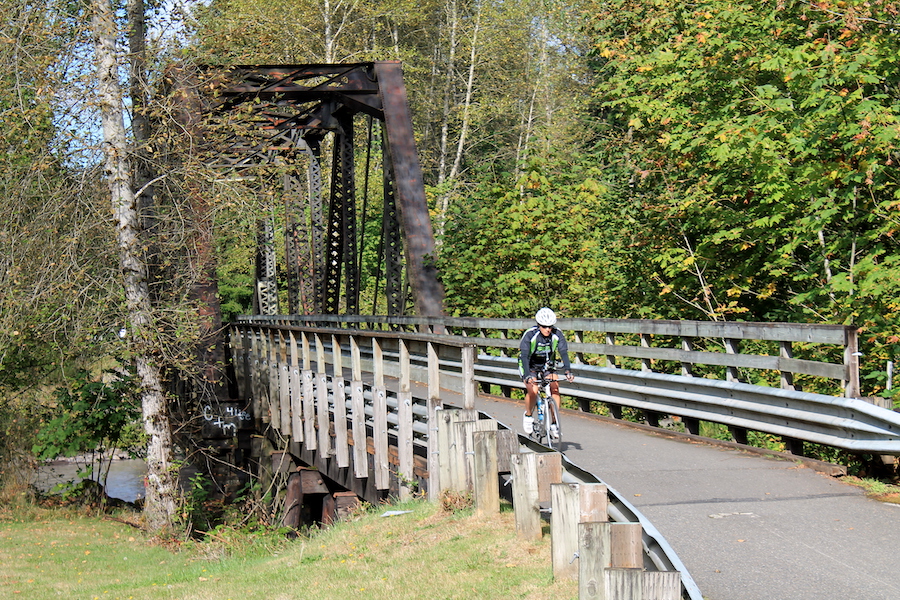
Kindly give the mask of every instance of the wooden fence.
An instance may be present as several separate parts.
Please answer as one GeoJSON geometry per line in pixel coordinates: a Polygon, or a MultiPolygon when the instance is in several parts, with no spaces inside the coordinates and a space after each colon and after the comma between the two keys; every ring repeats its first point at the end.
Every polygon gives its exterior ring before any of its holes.
{"type": "Polygon", "coordinates": [[[541,534],[541,512],[549,512],[554,576],[579,578],[580,597],[625,600],[700,598],[699,591],[665,540],[632,512],[633,522],[610,522],[609,516],[622,516],[622,500],[603,485],[583,477],[575,482],[558,452],[536,452],[523,446],[525,440],[475,411],[475,344],[460,338],[436,340],[434,335],[240,323],[232,327],[231,348],[240,395],[249,406],[258,429],[286,442],[289,453],[371,502],[394,492],[401,498],[410,497],[415,486],[423,485],[432,500],[449,490],[473,495],[477,512],[499,512],[501,476],[511,480],[517,532],[527,539],[541,534]],[[449,395],[460,408],[449,409],[442,398],[449,395]]]}

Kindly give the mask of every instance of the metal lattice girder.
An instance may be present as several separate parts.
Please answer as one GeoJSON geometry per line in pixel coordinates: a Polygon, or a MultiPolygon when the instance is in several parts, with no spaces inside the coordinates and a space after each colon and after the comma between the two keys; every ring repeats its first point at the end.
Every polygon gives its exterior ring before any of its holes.
{"type": "Polygon", "coordinates": [[[325,223],[323,205],[322,174],[321,161],[321,139],[316,136],[309,136],[305,138],[309,149],[309,163],[307,172],[309,207],[311,226],[311,234],[313,270],[313,295],[314,303],[311,313],[318,314],[323,312],[322,298],[324,294],[324,281],[325,277],[323,260],[325,243],[325,223]]]}
{"type": "Polygon", "coordinates": [[[340,122],[342,126],[335,139],[326,249],[324,312],[337,314],[340,308],[342,273],[344,282],[344,295],[347,313],[358,313],[359,278],[356,255],[356,224],[353,133],[352,118],[343,114],[340,122]]]}
{"type": "Polygon", "coordinates": [[[274,225],[270,217],[259,221],[257,263],[256,272],[256,299],[258,314],[265,315],[274,315],[279,314],[276,275],[276,260],[274,246],[274,225]]]}
{"type": "Polygon", "coordinates": [[[321,282],[324,278],[322,261],[314,259],[322,255],[324,220],[322,213],[322,196],[321,167],[319,153],[319,142],[317,138],[300,138],[297,147],[307,158],[306,178],[292,173],[284,175],[285,212],[286,218],[285,241],[289,311],[293,314],[322,314],[321,299],[323,295],[321,282]]]}
{"type": "MultiPolygon", "coordinates": [[[[296,152],[299,137],[320,139],[332,132],[338,138],[352,127],[352,115],[363,113],[384,122],[387,156],[394,168],[391,185],[395,206],[386,210],[398,217],[404,250],[397,255],[406,260],[406,271],[418,315],[435,316],[443,314],[443,292],[434,263],[435,245],[414,138],[400,62],[375,62],[343,65],[244,66],[228,69],[216,90],[217,104],[211,109],[218,114],[240,109],[246,111],[245,121],[257,124],[231,136],[228,147],[222,150],[219,163],[235,165],[267,164],[278,152],[296,152]]],[[[335,142],[336,148],[328,222],[328,237],[323,246],[313,242],[314,254],[322,270],[316,272],[316,286],[322,312],[338,312],[341,301],[340,292],[343,283],[345,308],[349,313],[358,311],[360,279],[356,233],[355,209],[352,158],[352,133],[335,142]]],[[[389,300],[393,310],[402,310],[403,302],[396,296],[389,300]]],[[[324,214],[312,206],[311,215],[324,214]]],[[[395,291],[400,287],[395,282],[388,285],[395,291]]],[[[313,223],[313,237],[318,231],[313,223]]]]}
{"type": "Polygon", "coordinates": [[[302,201],[305,199],[302,183],[297,177],[291,174],[284,174],[284,189],[286,221],[285,236],[285,248],[288,301],[288,309],[291,314],[300,314],[309,312],[313,287],[312,270],[312,259],[310,249],[310,233],[309,220],[306,216],[306,211],[302,201]]]}
{"type": "Polygon", "coordinates": [[[392,162],[389,153],[385,156],[384,179],[384,199],[382,225],[382,242],[383,261],[385,272],[385,293],[387,301],[387,315],[392,316],[399,316],[404,314],[405,302],[403,291],[403,266],[401,225],[398,213],[394,188],[394,178],[392,162]]]}

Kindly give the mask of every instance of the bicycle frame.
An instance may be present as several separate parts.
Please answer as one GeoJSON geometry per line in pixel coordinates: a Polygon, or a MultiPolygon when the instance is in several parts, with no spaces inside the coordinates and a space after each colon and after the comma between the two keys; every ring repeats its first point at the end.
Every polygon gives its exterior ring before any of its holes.
{"type": "Polygon", "coordinates": [[[561,426],[558,407],[552,395],[551,386],[553,382],[558,381],[558,375],[551,369],[540,371],[536,381],[538,392],[536,400],[536,410],[537,414],[535,434],[531,435],[540,442],[545,440],[548,447],[553,448],[560,445],[560,434],[561,426]],[[555,436],[551,435],[551,426],[554,422],[557,426],[557,432],[555,436]]]}

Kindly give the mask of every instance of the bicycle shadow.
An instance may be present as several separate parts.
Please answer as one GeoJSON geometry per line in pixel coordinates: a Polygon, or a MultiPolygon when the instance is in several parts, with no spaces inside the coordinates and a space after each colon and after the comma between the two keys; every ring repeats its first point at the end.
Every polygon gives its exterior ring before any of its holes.
{"type": "Polygon", "coordinates": [[[583,448],[582,444],[577,442],[571,442],[564,440],[559,443],[558,449],[561,453],[565,453],[568,450],[582,450],[583,448]]]}

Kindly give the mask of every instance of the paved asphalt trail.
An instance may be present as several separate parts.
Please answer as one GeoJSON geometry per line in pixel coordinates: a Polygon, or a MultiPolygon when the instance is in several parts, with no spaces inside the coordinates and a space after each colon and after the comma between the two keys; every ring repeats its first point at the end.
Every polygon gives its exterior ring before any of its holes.
{"type": "MultiPolygon", "coordinates": [[[[708,600],[900,600],[900,507],[867,499],[859,489],[794,463],[723,448],[671,439],[566,410],[563,415],[563,451],[569,460],[600,478],[627,499],[655,525],[687,568],[703,594],[708,600]]],[[[522,403],[480,396],[475,407],[521,433],[522,403]]]]}

